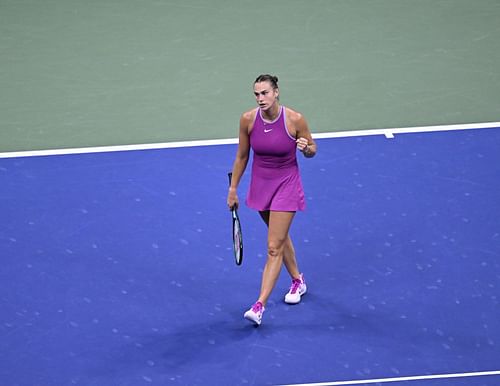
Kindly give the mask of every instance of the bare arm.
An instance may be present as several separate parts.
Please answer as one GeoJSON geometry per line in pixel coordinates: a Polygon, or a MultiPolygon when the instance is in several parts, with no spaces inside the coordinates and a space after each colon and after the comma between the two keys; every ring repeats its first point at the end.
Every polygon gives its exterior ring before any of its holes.
{"type": "Polygon", "coordinates": [[[291,110],[289,114],[292,125],[295,129],[295,136],[297,139],[297,149],[303,153],[306,158],[310,158],[314,157],[317,151],[317,147],[315,142],[309,129],[308,124],[303,115],[295,111],[291,110]]]}
{"type": "Polygon", "coordinates": [[[239,199],[237,193],[237,189],[248,162],[250,149],[249,134],[250,126],[253,121],[252,110],[243,114],[240,119],[239,136],[239,140],[238,147],[234,163],[233,164],[231,184],[229,188],[227,199],[227,203],[230,208],[236,205],[236,208],[239,204],[239,199]]]}

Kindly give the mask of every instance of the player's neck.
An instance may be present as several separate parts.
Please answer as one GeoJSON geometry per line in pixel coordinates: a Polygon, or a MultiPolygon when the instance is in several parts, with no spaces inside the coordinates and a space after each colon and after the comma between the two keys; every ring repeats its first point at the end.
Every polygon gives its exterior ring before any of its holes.
{"type": "Polygon", "coordinates": [[[273,121],[279,116],[280,110],[280,104],[278,103],[273,104],[268,110],[262,111],[261,110],[262,116],[263,118],[268,121],[273,121]]]}

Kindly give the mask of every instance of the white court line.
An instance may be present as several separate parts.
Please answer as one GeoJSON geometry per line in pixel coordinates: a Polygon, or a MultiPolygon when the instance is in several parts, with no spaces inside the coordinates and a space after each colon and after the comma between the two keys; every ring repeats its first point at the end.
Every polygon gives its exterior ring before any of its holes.
{"type": "MultiPolygon", "coordinates": [[[[59,149],[7,152],[0,153],[0,158],[11,158],[79,154],[127,151],[147,150],[188,147],[234,144],[239,143],[237,138],[221,139],[171,142],[143,144],[91,147],[59,149]]],[[[426,126],[418,127],[398,128],[346,131],[323,133],[317,133],[313,134],[313,138],[318,139],[378,135],[383,135],[387,138],[393,138],[395,134],[429,132],[459,130],[494,128],[500,128],[500,122],[487,122],[480,123],[449,125],[426,126]]]]}
{"type": "Polygon", "coordinates": [[[339,381],[331,382],[313,383],[280,385],[283,386],[335,386],[356,385],[360,385],[378,383],[401,382],[409,381],[426,380],[461,378],[473,377],[488,376],[500,375],[500,370],[495,371],[474,372],[466,373],[444,374],[413,376],[389,378],[372,379],[364,380],[339,381]]]}
{"type": "Polygon", "coordinates": [[[43,156],[64,155],[79,154],[96,153],[143,150],[149,150],[198,146],[204,146],[230,144],[234,144],[238,143],[238,139],[218,139],[214,140],[185,141],[175,142],[157,143],[145,144],[123,145],[94,147],[74,148],[60,149],[40,150],[28,151],[8,152],[0,153],[0,158],[11,158],[26,157],[43,156]]]}
{"type": "Polygon", "coordinates": [[[366,130],[346,131],[327,133],[321,133],[313,134],[313,138],[327,138],[350,137],[358,136],[379,135],[383,135],[390,139],[396,134],[398,134],[432,132],[444,131],[477,129],[494,128],[500,128],[500,122],[487,122],[483,123],[460,124],[452,125],[446,125],[424,126],[417,127],[397,128],[378,129],[366,130]]]}

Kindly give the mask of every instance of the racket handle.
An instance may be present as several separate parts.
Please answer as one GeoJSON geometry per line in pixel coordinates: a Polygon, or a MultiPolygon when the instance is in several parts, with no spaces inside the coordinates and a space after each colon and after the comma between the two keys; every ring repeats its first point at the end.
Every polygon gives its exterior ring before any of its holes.
{"type": "MultiPolygon", "coordinates": [[[[232,176],[232,172],[229,172],[228,175],[229,182],[229,186],[231,186],[232,176]]],[[[233,210],[233,217],[234,215],[234,211],[236,207],[236,205],[232,205],[234,206],[230,208],[231,210],[232,212],[233,210]]]]}

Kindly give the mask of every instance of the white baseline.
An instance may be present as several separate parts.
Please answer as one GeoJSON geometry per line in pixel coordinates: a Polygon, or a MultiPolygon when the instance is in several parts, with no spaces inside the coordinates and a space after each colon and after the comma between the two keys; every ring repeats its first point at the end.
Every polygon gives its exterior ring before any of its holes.
{"type": "MultiPolygon", "coordinates": [[[[144,144],[122,145],[75,148],[69,148],[42,150],[7,152],[0,153],[0,158],[9,158],[62,155],[111,152],[149,150],[188,147],[234,144],[239,143],[237,138],[221,139],[156,143],[144,144]]],[[[363,130],[320,133],[313,134],[313,138],[318,139],[379,135],[383,135],[387,138],[393,138],[395,134],[414,133],[460,130],[483,129],[489,128],[494,129],[500,128],[500,122],[486,122],[484,123],[479,123],[448,125],[426,126],[416,127],[363,130]]]]}
{"type": "Polygon", "coordinates": [[[401,377],[387,378],[373,379],[361,380],[341,381],[299,384],[294,384],[280,385],[283,386],[335,386],[358,385],[363,385],[377,383],[404,382],[422,380],[450,379],[455,378],[479,377],[484,376],[500,376],[500,370],[495,371],[474,372],[466,373],[444,374],[429,375],[413,376],[401,377]]]}

